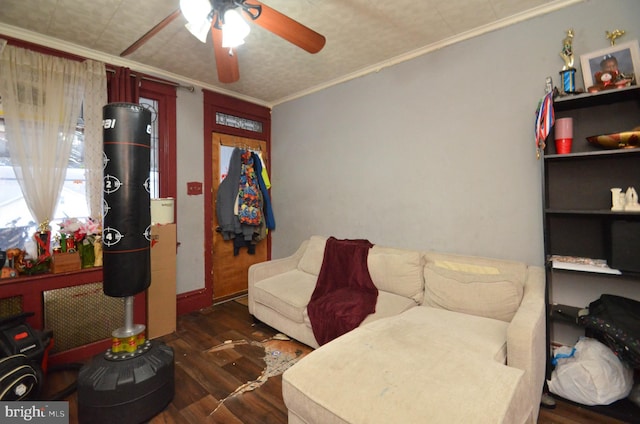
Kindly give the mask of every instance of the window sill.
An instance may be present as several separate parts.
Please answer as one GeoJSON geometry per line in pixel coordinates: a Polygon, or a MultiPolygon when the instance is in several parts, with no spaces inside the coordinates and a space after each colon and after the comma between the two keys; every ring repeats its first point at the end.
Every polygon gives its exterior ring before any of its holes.
{"type": "Polygon", "coordinates": [[[59,280],[63,280],[66,282],[63,286],[70,286],[92,282],[100,281],[102,278],[102,267],[93,267],[79,270],[62,273],[46,273],[34,275],[24,275],[13,278],[0,279],[0,287],[4,287],[12,285],[22,285],[28,283],[31,285],[44,286],[48,288],[57,288],[59,285],[55,283],[59,280]]]}

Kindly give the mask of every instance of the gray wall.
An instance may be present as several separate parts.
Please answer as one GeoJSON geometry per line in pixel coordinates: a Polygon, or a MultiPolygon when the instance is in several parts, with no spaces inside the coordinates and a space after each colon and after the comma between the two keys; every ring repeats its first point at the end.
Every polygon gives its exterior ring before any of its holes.
{"type": "MultiPolygon", "coordinates": [[[[278,228],[273,232],[273,259],[289,255],[311,234],[333,235],[342,238],[362,237],[381,245],[446,251],[522,260],[540,266],[543,262],[540,162],[536,160],[533,139],[534,110],[544,91],[544,77],[552,76],[556,85],[563,62],[559,55],[566,29],[573,27],[578,86],[582,86],[579,56],[609,46],[603,32],[617,28],[628,31],[620,42],[639,39],[640,2],[636,0],[592,0],[427,54],[381,71],[274,107],[272,122],[272,195],[278,228]]],[[[178,294],[204,288],[204,196],[186,196],[186,181],[204,181],[202,93],[198,87],[193,93],[178,89],[178,241],[178,294]]],[[[586,305],[603,291],[598,276],[577,274],[567,284],[554,286],[553,301],[575,305],[586,305]]],[[[640,300],[640,281],[625,281],[607,285],[607,291],[640,300]]],[[[554,328],[554,340],[571,345],[579,334],[575,327],[554,328]]]]}
{"type": "MultiPolygon", "coordinates": [[[[541,164],[536,158],[533,137],[534,111],[544,92],[546,75],[552,77],[555,85],[559,84],[558,72],[564,64],[559,54],[567,29],[575,28],[574,48],[578,87],[583,87],[579,55],[609,47],[604,31],[619,28],[628,32],[619,42],[640,39],[637,20],[640,15],[639,0],[592,0],[439,50],[410,61],[275,107],[272,116],[272,192],[277,228],[273,235],[273,258],[290,255],[303,240],[314,234],[333,235],[339,238],[366,238],[379,245],[444,251],[519,260],[541,266],[544,260],[542,219],[541,164]]],[[[583,307],[606,292],[640,300],[640,280],[603,281],[598,275],[576,274],[553,284],[551,301],[583,307]]],[[[553,323],[552,341],[572,345],[584,331],[578,327],[553,323]]]]}
{"type": "Polygon", "coordinates": [[[273,258],[283,257],[293,252],[301,241],[313,234],[333,235],[339,238],[364,238],[381,245],[455,252],[520,260],[539,265],[543,263],[540,162],[536,159],[533,137],[534,110],[544,91],[545,76],[551,76],[558,86],[558,72],[564,64],[559,54],[567,28],[575,28],[574,48],[578,87],[582,86],[579,55],[608,47],[605,31],[620,28],[628,32],[619,42],[640,39],[637,23],[640,7],[638,0],[593,1],[582,3],[441,49],[384,70],[274,107],[272,123],[272,193],[278,229],[273,234],[273,258]]]}
{"type": "Polygon", "coordinates": [[[177,224],[177,234],[180,245],[177,256],[177,294],[203,289],[205,285],[204,276],[204,195],[187,195],[186,184],[191,181],[204,183],[203,132],[204,132],[203,95],[201,88],[197,88],[192,92],[182,89],[177,90],[177,114],[176,118],[177,132],[177,224]]]}

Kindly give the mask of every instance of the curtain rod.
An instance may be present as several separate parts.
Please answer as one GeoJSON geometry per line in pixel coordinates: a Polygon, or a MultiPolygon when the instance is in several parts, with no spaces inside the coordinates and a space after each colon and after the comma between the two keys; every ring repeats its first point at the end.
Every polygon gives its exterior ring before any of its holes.
{"type": "MultiPolygon", "coordinates": [[[[146,80],[152,82],[162,83],[193,92],[195,91],[195,87],[193,86],[189,86],[181,85],[181,84],[170,81],[144,76],[139,77],[144,80],[146,80]]],[[[115,69],[106,68],[106,72],[116,73],[115,69]]],[[[137,75],[131,72],[130,76],[132,77],[136,77],[137,75]]]]}

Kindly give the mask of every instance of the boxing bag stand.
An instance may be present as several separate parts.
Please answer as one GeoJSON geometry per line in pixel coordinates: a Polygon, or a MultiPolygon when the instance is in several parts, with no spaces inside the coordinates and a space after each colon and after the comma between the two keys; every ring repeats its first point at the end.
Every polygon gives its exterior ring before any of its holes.
{"type": "Polygon", "coordinates": [[[95,356],[90,363],[81,368],[78,377],[78,418],[81,423],[102,424],[136,424],[145,422],[163,410],[174,397],[174,349],[159,342],[146,340],[144,324],[134,324],[134,296],[150,286],[150,230],[151,226],[149,178],[150,172],[150,143],[151,113],[139,105],[128,103],[110,103],[103,108],[103,163],[104,173],[103,196],[103,291],[107,296],[123,298],[124,308],[124,326],[112,331],[112,346],[104,353],[95,356]]]}

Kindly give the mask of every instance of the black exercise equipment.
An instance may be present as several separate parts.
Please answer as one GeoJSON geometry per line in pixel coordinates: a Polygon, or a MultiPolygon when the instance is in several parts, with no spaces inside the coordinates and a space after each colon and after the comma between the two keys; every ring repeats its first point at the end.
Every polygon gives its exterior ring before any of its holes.
{"type": "Polygon", "coordinates": [[[103,208],[103,291],[107,296],[124,298],[125,319],[124,326],[113,331],[113,345],[107,352],[94,357],[91,363],[81,368],[78,378],[78,418],[81,423],[104,424],[135,424],[147,421],[166,407],[174,397],[174,354],[171,348],[163,344],[145,339],[145,326],[133,323],[134,295],[146,290],[150,284],[150,196],[149,192],[151,113],[139,105],[127,103],[111,103],[103,108],[104,173],[103,208]]]}

